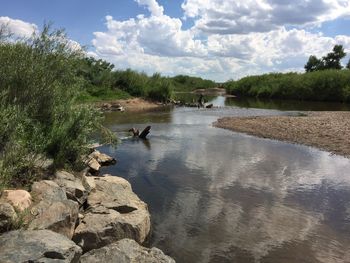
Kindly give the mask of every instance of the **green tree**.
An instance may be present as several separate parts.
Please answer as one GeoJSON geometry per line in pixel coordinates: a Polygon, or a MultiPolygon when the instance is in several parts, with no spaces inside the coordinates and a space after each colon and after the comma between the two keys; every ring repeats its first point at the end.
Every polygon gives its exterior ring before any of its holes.
{"type": "Polygon", "coordinates": [[[323,65],[323,69],[342,69],[341,63],[340,62],[346,55],[346,54],[342,45],[335,45],[333,48],[333,52],[328,53],[327,56],[323,57],[322,62],[323,60],[324,67],[323,65]]]}
{"type": "Polygon", "coordinates": [[[306,72],[311,72],[319,70],[322,68],[322,61],[315,56],[313,55],[311,55],[308,61],[304,67],[306,72]]]}

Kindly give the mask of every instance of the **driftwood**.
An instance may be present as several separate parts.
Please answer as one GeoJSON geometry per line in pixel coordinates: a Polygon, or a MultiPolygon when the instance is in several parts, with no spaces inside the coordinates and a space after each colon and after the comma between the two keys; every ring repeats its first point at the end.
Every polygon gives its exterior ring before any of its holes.
{"type": "Polygon", "coordinates": [[[147,135],[150,133],[151,127],[152,126],[148,126],[140,133],[138,129],[133,128],[128,131],[131,132],[132,132],[134,137],[138,137],[142,139],[146,139],[147,135]]]}

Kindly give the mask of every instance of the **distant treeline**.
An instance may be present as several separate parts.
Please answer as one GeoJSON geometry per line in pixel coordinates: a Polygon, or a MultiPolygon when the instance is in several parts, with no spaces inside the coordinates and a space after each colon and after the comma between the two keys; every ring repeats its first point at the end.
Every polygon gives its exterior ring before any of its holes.
{"type": "Polygon", "coordinates": [[[81,75],[85,81],[85,87],[80,96],[81,101],[109,100],[114,99],[124,99],[132,96],[148,98],[148,99],[165,102],[170,99],[174,91],[191,91],[200,88],[211,88],[216,86],[216,83],[210,80],[205,80],[201,78],[181,75],[173,77],[167,77],[161,76],[158,72],[149,77],[147,74],[129,69],[125,70],[114,70],[114,65],[100,59],[98,60],[91,57],[84,58],[80,61],[77,73],[80,77],[81,75]]]}
{"type": "Polygon", "coordinates": [[[269,98],[303,100],[326,101],[350,102],[350,71],[349,69],[350,63],[348,63],[346,69],[342,69],[340,60],[345,57],[346,53],[341,45],[336,45],[333,50],[321,59],[314,56],[310,56],[309,60],[305,66],[306,73],[273,73],[255,76],[251,76],[245,77],[237,81],[229,81],[224,84],[225,88],[229,93],[237,96],[246,97],[269,98]]]}

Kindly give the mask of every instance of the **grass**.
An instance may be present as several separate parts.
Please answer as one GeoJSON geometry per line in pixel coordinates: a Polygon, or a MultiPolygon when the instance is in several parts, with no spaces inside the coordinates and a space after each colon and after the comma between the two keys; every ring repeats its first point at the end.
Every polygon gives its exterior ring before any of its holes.
{"type": "Polygon", "coordinates": [[[103,101],[116,100],[129,99],[133,97],[128,93],[122,90],[118,89],[113,90],[109,88],[106,88],[94,87],[90,89],[92,90],[90,91],[82,91],[79,95],[77,99],[78,102],[86,103],[90,103],[103,101]]]}

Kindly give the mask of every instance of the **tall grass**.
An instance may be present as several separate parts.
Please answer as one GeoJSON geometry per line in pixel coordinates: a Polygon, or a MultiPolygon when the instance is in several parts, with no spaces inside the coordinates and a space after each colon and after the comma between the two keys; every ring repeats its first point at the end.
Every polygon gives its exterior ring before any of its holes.
{"type": "Polygon", "coordinates": [[[299,73],[288,73],[284,74],[280,73],[274,73],[257,76],[251,76],[243,78],[237,81],[230,81],[224,84],[227,91],[231,94],[244,97],[270,98],[304,100],[325,101],[350,102],[350,70],[325,70],[301,74],[299,73]]]}
{"type": "Polygon", "coordinates": [[[6,186],[22,182],[26,183],[35,172],[34,168],[36,160],[43,157],[53,158],[55,168],[67,166],[71,167],[79,163],[81,155],[86,151],[86,147],[92,135],[100,125],[100,115],[93,108],[86,106],[80,106],[76,104],[76,99],[83,88],[85,82],[77,73],[77,62],[83,58],[82,51],[73,47],[62,30],[51,30],[49,26],[44,26],[43,30],[29,39],[14,42],[5,37],[0,38],[0,86],[1,90],[0,97],[0,188],[6,186]]]}

